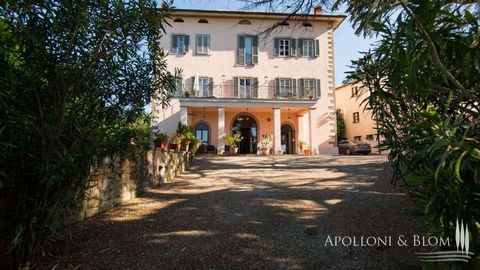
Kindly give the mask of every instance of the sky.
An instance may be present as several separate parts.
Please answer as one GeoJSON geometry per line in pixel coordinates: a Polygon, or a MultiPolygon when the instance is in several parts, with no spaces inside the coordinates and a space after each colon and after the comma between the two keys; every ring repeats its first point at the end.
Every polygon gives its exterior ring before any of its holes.
{"type": "MultiPolygon", "coordinates": [[[[351,64],[351,60],[357,59],[361,54],[360,52],[368,51],[371,45],[376,40],[372,39],[366,39],[361,36],[356,36],[350,22],[347,17],[340,26],[334,33],[335,73],[335,84],[337,87],[341,85],[346,76],[345,72],[350,70],[349,65],[351,64]]],[[[173,6],[177,8],[188,9],[220,9],[239,10],[243,9],[244,5],[243,1],[231,0],[174,0],[173,6]]],[[[341,12],[337,14],[342,14],[341,12]]]]}

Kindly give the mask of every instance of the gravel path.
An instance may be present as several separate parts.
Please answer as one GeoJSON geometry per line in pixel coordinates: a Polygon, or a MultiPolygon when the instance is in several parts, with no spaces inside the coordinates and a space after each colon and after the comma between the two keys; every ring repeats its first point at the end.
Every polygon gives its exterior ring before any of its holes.
{"type": "Polygon", "coordinates": [[[175,182],[152,190],[129,202],[72,227],[72,239],[63,245],[60,254],[42,264],[46,268],[55,265],[57,269],[295,269],[418,269],[418,261],[410,248],[400,247],[361,247],[325,246],[327,236],[393,236],[393,240],[400,234],[410,235],[416,232],[418,221],[409,214],[412,205],[400,189],[389,185],[390,173],[385,163],[385,156],[311,157],[294,156],[264,157],[257,156],[217,157],[196,157],[189,172],[177,178],[175,182]]]}

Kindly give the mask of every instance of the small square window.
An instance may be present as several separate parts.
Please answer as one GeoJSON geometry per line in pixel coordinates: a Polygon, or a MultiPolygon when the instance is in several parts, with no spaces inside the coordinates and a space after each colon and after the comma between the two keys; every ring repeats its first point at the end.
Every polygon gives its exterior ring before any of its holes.
{"type": "Polygon", "coordinates": [[[369,141],[374,140],[374,135],[373,134],[369,134],[367,135],[366,136],[366,140],[371,140],[369,141]]]}
{"type": "Polygon", "coordinates": [[[362,136],[354,136],[354,141],[361,141],[362,136]]]}

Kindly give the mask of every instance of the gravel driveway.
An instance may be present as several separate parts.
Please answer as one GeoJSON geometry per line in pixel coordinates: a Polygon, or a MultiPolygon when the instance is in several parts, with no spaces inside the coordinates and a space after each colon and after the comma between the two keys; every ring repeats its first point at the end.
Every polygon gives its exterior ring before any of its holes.
{"type": "Polygon", "coordinates": [[[383,156],[365,156],[312,157],[292,156],[254,156],[220,157],[204,156],[196,158],[189,172],[177,178],[175,182],[152,190],[129,202],[72,227],[72,239],[63,245],[58,255],[44,263],[44,267],[91,269],[418,269],[418,260],[411,249],[394,245],[390,247],[361,247],[325,246],[327,236],[394,236],[415,234],[419,222],[408,213],[413,206],[399,188],[390,185],[390,174],[383,156]]]}

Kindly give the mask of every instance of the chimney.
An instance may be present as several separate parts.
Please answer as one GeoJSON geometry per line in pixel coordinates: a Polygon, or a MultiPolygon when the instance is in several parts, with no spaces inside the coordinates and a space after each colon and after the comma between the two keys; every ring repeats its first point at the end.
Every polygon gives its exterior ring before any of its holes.
{"type": "Polygon", "coordinates": [[[320,6],[315,6],[314,9],[314,15],[322,15],[322,7],[320,6]]]}

